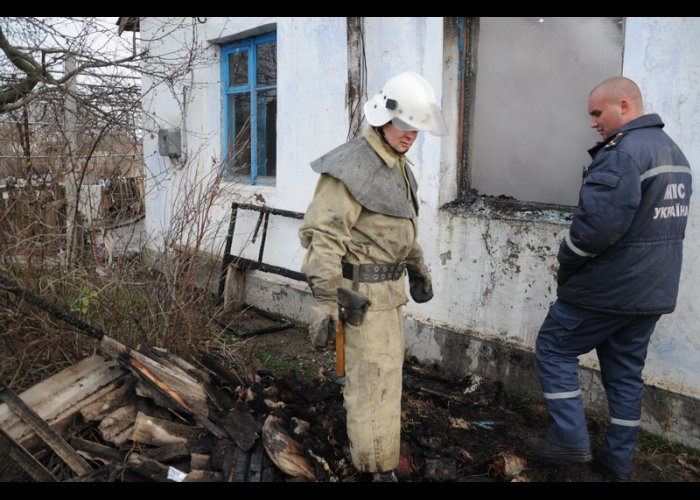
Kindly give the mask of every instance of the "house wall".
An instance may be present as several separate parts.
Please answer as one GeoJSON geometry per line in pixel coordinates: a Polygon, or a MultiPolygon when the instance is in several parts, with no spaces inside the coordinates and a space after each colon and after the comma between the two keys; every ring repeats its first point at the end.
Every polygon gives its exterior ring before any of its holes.
{"type": "MultiPolygon", "coordinates": [[[[185,199],[185,194],[215,184],[215,173],[222,157],[221,75],[218,44],[270,30],[277,30],[278,62],[277,182],[275,186],[248,186],[224,181],[219,184],[221,193],[207,214],[207,237],[202,248],[221,256],[232,202],[263,204],[280,209],[304,212],[312,195],[317,176],[308,166],[310,161],[346,140],[349,120],[345,102],[345,84],[347,80],[346,18],[209,18],[202,24],[189,20],[171,36],[163,37],[161,25],[174,26],[176,21],[145,17],[141,25],[142,39],[157,38],[158,42],[149,44],[154,54],[185,54],[180,46],[200,46],[196,65],[173,84],[151,88],[150,79],[144,78],[144,108],[149,118],[144,143],[144,153],[148,174],[146,202],[148,214],[146,228],[152,238],[154,248],[163,247],[165,241],[187,241],[198,231],[201,221],[194,220],[184,232],[175,222],[189,219],[193,211],[204,203],[201,195],[193,199],[185,199]],[[184,158],[177,161],[158,155],[157,129],[179,127],[183,132],[184,158]]],[[[298,270],[303,258],[303,250],[297,243],[296,228],[273,217],[270,222],[273,229],[266,244],[265,262],[298,270]]],[[[257,212],[240,212],[236,232],[245,236],[235,239],[232,252],[256,259],[259,246],[251,243],[249,235],[257,222],[257,212]]]]}
{"type": "MultiPolygon", "coordinates": [[[[697,51],[700,46],[700,18],[630,18],[627,23],[624,74],[637,82],[643,91],[647,113],[659,113],[666,125],[664,129],[677,143],[687,156],[694,173],[694,188],[698,189],[700,174],[700,95],[697,90],[700,83],[700,58],[697,51]]],[[[646,373],[648,381],[657,384],[668,384],[672,390],[689,391],[697,397],[700,387],[700,372],[697,368],[700,357],[700,310],[698,306],[698,284],[700,280],[700,193],[696,193],[692,199],[684,247],[684,260],[677,309],[673,314],[663,316],[651,342],[646,373]]]]}
{"type": "MultiPolygon", "coordinates": [[[[414,70],[424,75],[436,88],[450,132],[443,139],[422,133],[409,154],[419,183],[420,219],[419,239],[432,272],[435,298],[427,304],[406,304],[407,353],[427,362],[435,362],[454,377],[479,372],[503,381],[508,388],[540,396],[532,352],[537,332],[555,295],[556,251],[569,226],[565,214],[538,210],[509,212],[483,205],[441,207],[458,195],[458,86],[459,58],[456,27],[440,18],[364,18],[364,35],[368,98],[390,77],[401,71],[414,70]]],[[[308,165],[310,161],[346,140],[349,121],[344,99],[347,76],[346,18],[213,18],[197,28],[201,42],[229,39],[256,27],[276,25],[278,40],[278,173],[276,186],[244,186],[225,183],[210,218],[209,251],[219,256],[231,200],[258,203],[260,195],[268,206],[303,212],[312,198],[317,176],[308,165]]],[[[700,20],[687,18],[629,18],[626,26],[623,74],[640,83],[649,112],[659,112],[667,124],[666,130],[683,148],[692,166],[700,164],[698,137],[700,60],[695,53],[700,41],[700,20]]],[[[649,430],[700,448],[700,421],[694,409],[700,393],[700,372],[696,368],[700,353],[700,312],[694,299],[698,274],[698,221],[691,215],[685,243],[686,255],[677,310],[660,321],[650,347],[645,377],[649,388],[645,402],[643,424],[649,430]]],[[[221,157],[219,67],[215,44],[208,46],[212,54],[212,68],[201,65],[184,79],[195,89],[187,115],[188,147],[202,162],[180,168],[159,156],[149,135],[144,142],[146,161],[152,173],[149,183],[147,227],[153,231],[165,226],[186,181],[212,168],[212,159],[221,157]]],[[[250,273],[246,301],[305,322],[310,300],[306,285],[263,273],[250,273]]],[[[298,271],[304,254],[296,235],[298,221],[271,218],[264,261],[298,271]]],[[[606,410],[594,354],[582,356],[582,387],[590,410],[603,414],[606,410]]],[[[144,96],[145,109],[158,112],[157,123],[178,123],[179,115],[168,90],[144,96]]],[[[249,238],[258,214],[239,218],[233,252],[256,258],[259,242],[252,244],[249,238]]],[[[691,214],[697,213],[700,196],[691,201],[691,214]]],[[[147,19],[140,24],[145,39],[150,31],[147,19]]],[[[585,114],[570,119],[589,119],[585,114]]]]}

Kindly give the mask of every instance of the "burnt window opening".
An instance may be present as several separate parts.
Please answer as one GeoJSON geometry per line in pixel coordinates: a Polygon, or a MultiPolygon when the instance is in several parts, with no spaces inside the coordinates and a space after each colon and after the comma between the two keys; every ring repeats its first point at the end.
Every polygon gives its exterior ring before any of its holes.
{"type": "Polygon", "coordinates": [[[587,109],[588,96],[593,87],[608,77],[621,75],[624,37],[624,19],[607,17],[572,18],[526,17],[494,18],[458,18],[459,55],[461,62],[459,76],[461,134],[458,152],[460,199],[465,202],[479,195],[527,207],[533,204],[551,207],[569,207],[577,203],[583,168],[591,163],[587,151],[600,139],[591,127],[587,109]]]}

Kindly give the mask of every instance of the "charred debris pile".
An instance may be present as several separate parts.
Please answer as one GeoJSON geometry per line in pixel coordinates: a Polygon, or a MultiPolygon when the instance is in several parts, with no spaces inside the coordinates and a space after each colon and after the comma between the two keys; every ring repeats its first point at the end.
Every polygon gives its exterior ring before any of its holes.
{"type": "MultiPolygon", "coordinates": [[[[278,378],[266,371],[247,369],[245,375],[234,372],[209,355],[203,355],[194,365],[164,350],[147,348],[92,356],[18,395],[3,385],[0,391],[0,452],[10,458],[0,470],[0,480],[77,481],[208,481],[237,482],[320,481],[328,482],[369,480],[352,466],[348,449],[342,395],[342,380],[321,369],[314,379],[291,372],[278,378]]],[[[437,377],[431,369],[407,361],[404,378],[401,461],[397,473],[399,481],[524,481],[525,459],[512,449],[496,446],[508,432],[517,432],[499,420],[504,416],[503,395],[498,384],[487,383],[475,377],[449,382],[437,377]]],[[[110,351],[109,345],[100,347],[102,354],[110,351]]]]}
{"type": "MultiPolygon", "coordinates": [[[[206,352],[193,364],[163,349],[144,347],[136,351],[0,275],[0,288],[64,321],[97,341],[97,353],[18,394],[0,380],[0,454],[10,459],[0,464],[0,480],[71,481],[188,481],[264,482],[281,481],[360,481],[368,479],[352,467],[348,448],[342,394],[343,380],[319,367],[316,377],[303,377],[293,370],[280,377],[257,368],[251,348],[242,374],[230,369],[206,352]]],[[[397,477],[402,481],[524,480],[525,461],[518,453],[497,443],[519,443],[518,426],[532,412],[507,410],[499,383],[485,382],[475,376],[459,381],[446,381],[419,364],[410,362],[405,366],[402,408],[402,447],[397,477]]]]}

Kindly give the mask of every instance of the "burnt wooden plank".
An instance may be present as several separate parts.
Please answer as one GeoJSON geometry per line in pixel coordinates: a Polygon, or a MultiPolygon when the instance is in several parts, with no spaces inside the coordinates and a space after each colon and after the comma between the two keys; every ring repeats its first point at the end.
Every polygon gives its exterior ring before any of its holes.
{"type": "Polygon", "coordinates": [[[227,482],[234,482],[235,476],[236,458],[238,449],[232,440],[221,440],[225,442],[225,449],[221,466],[221,470],[223,475],[223,480],[227,482]]]}
{"type": "Polygon", "coordinates": [[[193,470],[197,469],[202,470],[208,470],[211,468],[210,463],[210,456],[206,454],[192,453],[190,457],[190,468],[193,470]]]}
{"type": "Polygon", "coordinates": [[[7,457],[21,468],[21,469],[35,480],[41,482],[56,482],[57,478],[49,471],[27,450],[8,435],[5,431],[0,428],[0,453],[6,461],[7,457]]]}
{"type": "Polygon", "coordinates": [[[163,348],[154,347],[150,351],[163,363],[172,368],[177,368],[182,370],[190,376],[201,382],[209,383],[211,381],[209,374],[205,371],[200,369],[183,359],[163,348]]]}
{"type": "Polygon", "coordinates": [[[216,386],[216,385],[208,382],[205,386],[205,389],[210,398],[210,400],[215,406],[218,413],[222,414],[235,406],[235,400],[231,393],[216,386]]]}
{"type": "Polygon", "coordinates": [[[134,400],[134,387],[137,379],[129,378],[116,389],[98,400],[82,408],[80,413],[84,420],[88,422],[93,421],[99,421],[119,407],[125,406],[134,400]]]}
{"type": "Polygon", "coordinates": [[[188,442],[190,452],[197,453],[211,453],[217,443],[218,439],[208,433],[203,433],[205,434],[200,436],[196,439],[188,442]]]}
{"type": "Polygon", "coordinates": [[[185,442],[176,442],[174,443],[168,444],[149,449],[143,450],[142,453],[150,458],[151,458],[160,462],[166,463],[170,461],[183,458],[190,455],[190,450],[188,444],[185,442]]]}
{"type": "MultiPolygon", "coordinates": [[[[43,419],[53,428],[62,431],[71,424],[76,413],[86,406],[102,398],[117,388],[128,374],[114,361],[107,360],[101,356],[96,355],[87,358],[33,386],[20,394],[20,398],[25,402],[43,419]]],[[[18,416],[5,404],[0,404],[0,426],[16,441],[32,452],[43,446],[41,441],[31,427],[18,416]]]]}
{"type": "Polygon", "coordinates": [[[263,464],[263,458],[265,455],[265,451],[261,440],[258,440],[252,449],[250,456],[250,462],[248,467],[247,482],[262,482],[263,464]]]}
{"type": "Polygon", "coordinates": [[[150,389],[158,392],[165,398],[170,401],[175,409],[183,411],[192,416],[204,427],[217,438],[222,438],[226,432],[209,419],[208,397],[202,385],[196,380],[181,370],[175,371],[144,355],[104,335],[100,340],[98,346],[101,351],[119,360],[123,365],[129,369],[150,389]]]}
{"type": "Polygon", "coordinates": [[[102,419],[98,427],[99,432],[103,439],[119,446],[125,443],[130,437],[133,431],[134,423],[138,411],[136,405],[128,405],[116,409],[102,419]]]}
{"type": "Polygon", "coordinates": [[[221,421],[221,424],[229,435],[234,439],[238,447],[246,451],[252,448],[256,441],[260,436],[262,425],[256,421],[252,414],[233,408],[227,414],[221,421]]]}
{"type": "Polygon", "coordinates": [[[194,414],[196,413],[206,418],[208,416],[207,395],[199,382],[181,370],[175,371],[144,355],[104,335],[97,346],[102,352],[120,361],[131,369],[141,378],[150,382],[185,409],[194,414]]]}
{"type": "Polygon", "coordinates": [[[158,406],[173,411],[173,403],[171,399],[166,397],[162,392],[153,387],[151,384],[146,384],[143,380],[139,380],[135,387],[135,394],[141,398],[147,398],[149,399],[158,406]]]}
{"type": "Polygon", "coordinates": [[[214,357],[208,354],[204,354],[201,359],[201,364],[214,373],[222,380],[229,383],[233,387],[237,387],[245,382],[234,372],[220,364],[214,357]]]}
{"type": "Polygon", "coordinates": [[[210,462],[211,466],[210,469],[215,470],[223,470],[226,452],[228,447],[233,443],[231,439],[225,438],[217,441],[210,451],[207,453],[210,457],[210,462]]]}
{"type": "Polygon", "coordinates": [[[130,439],[138,443],[160,446],[182,442],[187,443],[191,441],[195,441],[202,433],[202,429],[195,427],[154,417],[147,415],[139,411],[135,418],[133,430],[130,439]]]}
{"type": "Polygon", "coordinates": [[[47,422],[40,417],[40,416],[0,379],[0,399],[4,400],[6,404],[26,422],[30,425],[38,436],[78,475],[83,475],[93,471],[90,466],[65,440],[62,436],[52,429],[47,422]]]}
{"type": "Polygon", "coordinates": [[[88,474],[65,480],[65,482],[116,482],[117,477],[121,476],[121,480],[125,482],[129,479],[124,477],[123,468],[119,463],[110,462],[96,469],[92,472],[88,474]]]}
{"type": "MultiPolygon", "coordinates": [[[[170,360],[164,353],[167,353],[167,350],[157,349],[144,345],[138,349],[138,352],[150,359],[169,369],[186,377],[190,377],[191,375],[177,364],[170,360]]],[[[193,379],[197,380],[197,377],[192,376],[193,379]]]]}
{"type": "Polygon", "coordinates": [[[128,456],[126,464],[128,468],[142,476],[158,482],[171,481],[181,482],[187,474],[172,467],[168,466],[139,453],[132,453],[128,456]]]}
{"type": "Polygon", "coordinates": [[[236,449],[236,457],[234,461],[235,464],[234,469],[234,482],[246,482],[248,479],[248,473],[250,465],[252,452],[250,451],[245,451],[240,449],[236,449]]]}
{"type": "Polygon", "coordinates": [[[117,462],[121,461],[126,454],[111,447],[77,437],[75,437],[70,440],[70,445],[82,455],[94,461],[99,461],[104,463],[117,462]]]}

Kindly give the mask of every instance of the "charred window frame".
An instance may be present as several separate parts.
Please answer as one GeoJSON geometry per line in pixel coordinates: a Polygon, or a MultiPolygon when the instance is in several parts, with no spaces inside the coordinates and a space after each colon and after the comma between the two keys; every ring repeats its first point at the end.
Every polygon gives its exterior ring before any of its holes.
{"type": "MultiPolygon", "coordinates": [[[[534,205],[546,208],[569,210],[577,201],[572,197],[569,202],[553,202],[541,196],[542,201],[535,199],[518,199],[506,193],[483,194],[478,191],[473,181],[476,169],[490,167],[475,165],[474,157],[479,144],[475,139],[475,126],[479,126],[479,118],[475,113],[477,106],[477,86],[478,69],[480,65],[495,64],[500,62],[487,59],[479,53],[480,37],[482,37],[482,19],[477,17],[463,17],[459,18],[446,18],[447,22],[456,24],[459,57],[458,76],[458,102],[460,113],[458,129],[457,160],[458,164],[457,175],[459,199],[468,201],[477,198],[487,198],[495,202],[530,209],[534,205]]],[[[590,143],[584,148],[572,146],[569,150],[585,157],[582,161],[568,162],[563,168],[569,168],[569,179],[560,181],[578,189],[581,170],[588,164],[585,152],[598,139],[591,135],[590,143]]],[[[586,125],[585,100],[590,87],[585,92],[580,91],[575,94],[577,101],[580,95],[582,113],[566,116],[567,124],[579,120],[578,124],[586,125]]],[[[621,75],[624,38],[624,18],[606,18],[616,22],[619,29],[619,46],[620,54],[616,71],[621,75]]],[[[503,112],[499,127],[510,127],[513,123],[508,117],[509,104],[506,98],[503,103],[503,112]]],[[[549,134],[556,139],[558,131],[555,126],[554,130],[543,130],[542,134],[549,134]]],[[[522,172],[535,171],[525,163],[520,166],[522,172]]],[[[507,141],[501,143],[499,147],[506,149],[512,146],[507,141]]]]}
{"type": "Polygon", "coordinates": [[[276,175],[277,67],[277,52],[276,33],[272,32],[223,45],[221,49],[221,66],[223,97],[223,144],[226,161],[225,178],[232,181],[250,184],[274,184],[276,175]]]}

